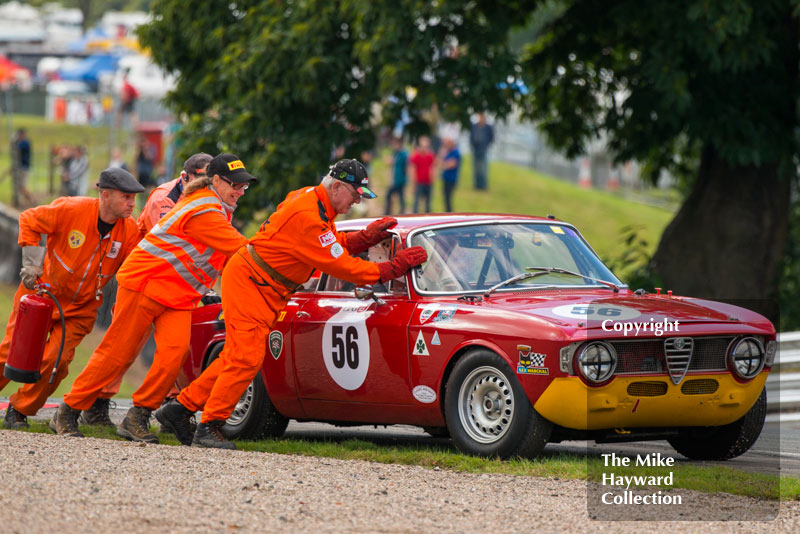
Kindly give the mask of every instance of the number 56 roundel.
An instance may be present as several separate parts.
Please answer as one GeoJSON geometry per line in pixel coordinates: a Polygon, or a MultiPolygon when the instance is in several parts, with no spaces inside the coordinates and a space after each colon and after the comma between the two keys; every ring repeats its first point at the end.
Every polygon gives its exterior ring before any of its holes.
{"type": "Polygon", "coordinates": [[[329,374],[338,385],[346,390],[356,390],[363,384],[368,371],[370,356],[370,346],[365,322],[366,314],[358,311],[342,310],[331,317],[324,327],[322,338],[322,352],[325,365],[329,374]]]}

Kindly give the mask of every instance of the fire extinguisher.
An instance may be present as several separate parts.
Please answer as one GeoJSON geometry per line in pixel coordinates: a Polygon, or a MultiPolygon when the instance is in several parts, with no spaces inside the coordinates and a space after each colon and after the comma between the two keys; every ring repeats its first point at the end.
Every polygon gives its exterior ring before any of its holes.
{"type": "Polygon", "coordinates": [[[44,349],[52,324],[53,302],[57,306],[60,315],[62,328],[60,345],[56,361],[50,377],[49,384],[53,383],[61,358],[65,341],[65,321],[63,311],[60,304],[54,295],[48,290],[50,286],[39,279],[34,287],[36,293],[22,296],[19,303],[16,321],[12,335],[7,361],[3,373],[5,377],[16,382],[29,383],[35,383],[42,378],[40,371],[44,349]]]}

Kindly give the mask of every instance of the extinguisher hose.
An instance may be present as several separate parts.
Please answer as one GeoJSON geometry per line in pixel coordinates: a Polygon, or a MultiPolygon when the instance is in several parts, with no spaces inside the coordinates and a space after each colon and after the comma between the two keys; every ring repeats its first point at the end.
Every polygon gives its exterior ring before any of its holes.
{"type": "Polygon", "coordinates": [[[41,290],[48,295],[55,303],[59,311],[61,323],[61,338],[60,345],[56,361],[49,380],[49,384],[53,384],[62,355],[65,342],[65,320],[63,310],[57,298],[52,293],[45,289],[41,290]]]}

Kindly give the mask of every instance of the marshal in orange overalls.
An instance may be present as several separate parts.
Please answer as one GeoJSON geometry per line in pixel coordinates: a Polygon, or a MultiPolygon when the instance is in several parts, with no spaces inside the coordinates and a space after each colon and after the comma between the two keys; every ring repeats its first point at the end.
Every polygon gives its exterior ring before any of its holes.
{"type": "MultiPolygon", "coordinates": [[[[19,246],[38,246],[43,234],[47,237],[43,281],[51,285],[51,291],[59,301],[64,312],[66,333],[62,358],[53,384],[49,384],[49,377],[57,357],[61,335],[61,323],[56,309],[53,316],[54,321],[45,348],[40,371],[43,377],[38,382],[21,387],[10,398],[10,404],[19,412],[28,416],[35,415],[66,376],[76,347],[93,328],[98,309],[102,303],[101,289],[121,266],[123,261],[134,248],[140,237],[134,218],[121,219],[115,223],[110,233],[101,239],[98,229],[99,199],[84,197],[62,197],[47,205],[32,208],[21,213],[19,219],[19,246]]],[[[34,292],[21,284],[14,297],[14,305],[3,341],[0,345],[0,391],[10,381],[2,376],[16,319],[20,297],[34,292]]]]}

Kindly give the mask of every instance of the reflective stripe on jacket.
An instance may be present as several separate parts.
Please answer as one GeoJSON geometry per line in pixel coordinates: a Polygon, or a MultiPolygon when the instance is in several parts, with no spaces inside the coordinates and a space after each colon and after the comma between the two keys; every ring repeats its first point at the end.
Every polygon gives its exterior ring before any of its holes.
{"type": "Polygon", "coordinates": [[[117,278],[119,284],[129,289],[142,292],[148,297],[169,307],[177,309],[192,309],[215,284],[228,257],[248,241],[230,223],[231,217],[214,191],[209,188],[199,191],[177,203],[143,238],[119,271],[117,278]]]}
{"type": "Polygon", "coordinates": [[[42,235],[46,236],[47,253],[45,258],[43,280],[51,285],[50,291],[55,295],[64,309],[65,315],[72,316],[71,309],[91,307],[96,309],[102,301],[96,299],[97,290],[103,287],[120,267],[127,256],[135,247],[140,235],[135,220],[130,217],[118,220],[107,235],[101,239],[98,229],[99,199],[83,197],[61,197],[49,204],[25,210],[19,215],[19,235],[18,242],[20,246],[39,246],[42,235]]]}

